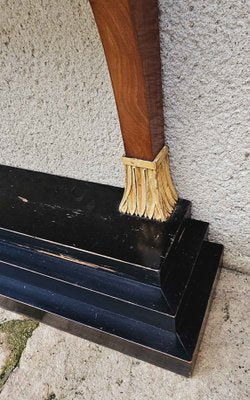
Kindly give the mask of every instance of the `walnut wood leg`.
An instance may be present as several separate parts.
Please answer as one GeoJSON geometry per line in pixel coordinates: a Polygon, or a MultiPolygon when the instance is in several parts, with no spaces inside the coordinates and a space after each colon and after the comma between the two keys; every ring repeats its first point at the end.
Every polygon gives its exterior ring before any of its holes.
{"type": "Polygon", "coordinates": [[[155,219],[166,220],[172,211],[177,199],[177,195],[171,180],[169,170],[168,153],[164,145],[164,125],[162,91],[160,50],[158,16],[158,0],[90,0],[91,5],[103,45],[112,82],[120,123],[126,156],[123,160],[126,172],[126,185],[123,199],[120,206],[120,212],[128,213],[155,219]],[[143,160],[148,162],[143,164],[143,160]]]}

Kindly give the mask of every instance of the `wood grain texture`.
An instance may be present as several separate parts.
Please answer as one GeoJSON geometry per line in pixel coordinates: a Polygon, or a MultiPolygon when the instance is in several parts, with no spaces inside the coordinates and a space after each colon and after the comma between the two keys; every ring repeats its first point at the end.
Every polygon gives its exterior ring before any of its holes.
{"type": "Polygon", "coordinates": [[[146,160],[152,161],[164,145],[164,124],[161,79],[161,68],[157,0],[90,0],[93,12],[103,45],[115,96],[126,156],[146,160]]]}

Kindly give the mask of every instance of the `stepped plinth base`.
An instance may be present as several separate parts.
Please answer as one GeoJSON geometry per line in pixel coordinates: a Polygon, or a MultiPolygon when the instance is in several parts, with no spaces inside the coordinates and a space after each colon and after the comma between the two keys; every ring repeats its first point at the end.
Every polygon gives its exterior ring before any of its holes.
{"type": "Polygon", "coordinates": [[[9,167],[0,166],[0,306],[31,316],[50,325],[186,376],[191,375],[218,271],[222,260],[223,246],[207,241],[208,223],[190,219],[191,203],[185,200],[179,199],[172,215],[166,223],[118,213],[123,189],[9,167]]]}

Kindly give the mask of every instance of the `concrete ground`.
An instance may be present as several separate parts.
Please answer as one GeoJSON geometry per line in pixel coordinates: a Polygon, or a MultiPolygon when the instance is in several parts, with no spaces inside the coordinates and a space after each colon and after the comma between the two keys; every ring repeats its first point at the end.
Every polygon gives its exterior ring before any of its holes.
{"type": "MultiPolygon", "coordinates": [[[[249,375],[250,367],[249,338],[247,334],[249,330],[249,319],[246,314],[249,310],[247,295],[249,290],[249,278],[246,274],[231,270],[223,269],[216,291],[197,361],[193,377],[188,379],[130,357],[59,331],[41,324],[33,330],[32,336],[27,340],[30,332],[26,330],[27,337],[24,342],[26,346],[22,352],[19,364],[9,373],[8,378],[3,384],[0,396],[0,400],[109,400],[113,399],[126,400],[156,400],[160,399],[187,400],[241,400],[248,399],[250,395],[249,375]]],[[[11,357],[8,338],[11,333],[5,332],[0,335],[2,349],[0,359],[2,370],[11,357]]],[[[0,331],[7,321],[23,318],[12,313],[1,310],[0,315],[0,331]]],[[[20,342],[13,340],[12,330],[12,345],[20,342]]],[[[2,372],[0,379],[4,377],[2,372]]]]}

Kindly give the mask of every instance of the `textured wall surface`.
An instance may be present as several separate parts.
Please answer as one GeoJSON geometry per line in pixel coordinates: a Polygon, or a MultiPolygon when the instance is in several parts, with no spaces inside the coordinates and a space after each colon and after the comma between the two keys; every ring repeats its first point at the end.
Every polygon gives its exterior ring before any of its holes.
{"type": "MultiPolygon", "coordinates": [[[[102,48],[89,4],[86,0],[0,0],[0,163],[115,185],[123,187],[123,172],[119,159],[123,151],[116,111],[109,77],[102,48]]],[[[247,21],[248,13],[246,0],[212,0],[186,1],[160,0],[160,9],[166,136],[171,152],[172,174],[180,195],[193,201],[193,216],[210,222],[210,237],[226,245],[225,266],[242,270],[248,259],[249,224],[247,220],[249,189],[247,178],[247,165],[249,161],[249,138],[247,130],[249,121],[249,102],[247,103],[247,78],[248,50],[247,21]]]]}

